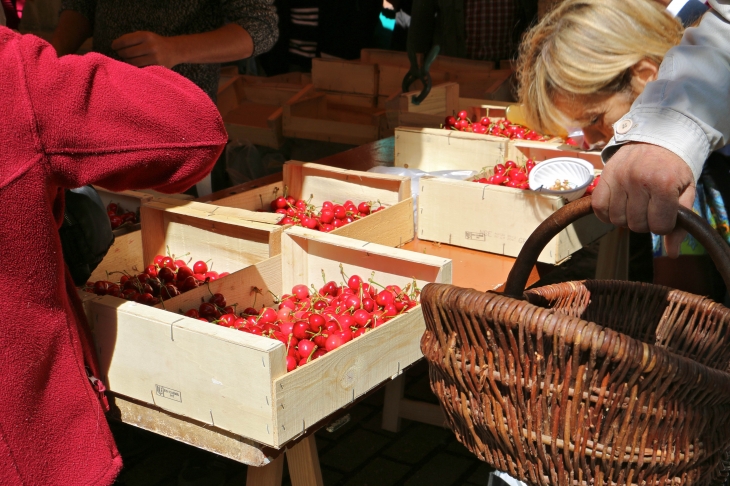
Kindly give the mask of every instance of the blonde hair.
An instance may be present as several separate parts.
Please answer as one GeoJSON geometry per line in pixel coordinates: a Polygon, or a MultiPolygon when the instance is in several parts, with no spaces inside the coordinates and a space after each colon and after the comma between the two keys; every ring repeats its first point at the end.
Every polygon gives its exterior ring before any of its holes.
{"type": "Polygon", "coordinates": [[[668,50],[679,43],[683,30],[679,21],[671,17],[658,2],[650,0],[564,0],[527,33],[521,45],[517,71],[519,82],[519,97],[530,127],[548,135],[564,133],[564,117],[554,105],[556,95],[567,96],[603,94],[627,90],[631,79],[631,67],[643,59],[648,59],[660,64],[668,50]]]}

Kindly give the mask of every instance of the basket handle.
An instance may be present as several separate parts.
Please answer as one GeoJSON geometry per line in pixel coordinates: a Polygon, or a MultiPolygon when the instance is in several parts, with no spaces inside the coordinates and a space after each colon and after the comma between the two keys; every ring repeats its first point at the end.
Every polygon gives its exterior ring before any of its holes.
{"type": "MultiPolygon", "coordinates": [[[[508,276],[505,286],[504,294],[521,299],[531,271],[538,259],[539,255],[552,238],[568,226],[579,219],[593,213],[590,195],[567,204],[554,213],[539,225],[525,243],[518,256],[508,276]]],[[[730,289],[730,248],[720,235],[699,216],[687,208],[680,206],[677,217],[677,225],[687,231],[701,243],[708,253],[717,267],[728,289],[730,289]]]]}

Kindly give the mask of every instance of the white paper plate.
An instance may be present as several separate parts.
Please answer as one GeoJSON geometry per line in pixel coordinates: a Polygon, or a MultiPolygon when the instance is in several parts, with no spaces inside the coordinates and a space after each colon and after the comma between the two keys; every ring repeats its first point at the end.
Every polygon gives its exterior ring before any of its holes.
{"type": "Polygon", "coordinates": [[[529,185],[531,190],[544,194],[557,195],[562,197],[569,201],[572,201],[581,197],[594,178],[594,168],[592,164],[582,159],[567,157],[558,157],[537,163],[530,173],[529,178],[529,185]],[[548,189],[555,185],[556,180],[562,181],[566,180],[575,189],[562,191],[548,189]]]}

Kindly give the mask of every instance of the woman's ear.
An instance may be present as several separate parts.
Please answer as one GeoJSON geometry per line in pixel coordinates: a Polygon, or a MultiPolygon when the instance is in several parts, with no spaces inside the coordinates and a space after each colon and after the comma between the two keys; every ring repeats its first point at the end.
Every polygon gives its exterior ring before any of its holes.
{"type": "Polygon", "coordinates": [[[653,61],[645,58],[636,63],[631,69],[632,78],[631,79],[631,87],[635,93],[641,93],[649,82],[656,80],[658,76],[659,65],[653,61]]]}

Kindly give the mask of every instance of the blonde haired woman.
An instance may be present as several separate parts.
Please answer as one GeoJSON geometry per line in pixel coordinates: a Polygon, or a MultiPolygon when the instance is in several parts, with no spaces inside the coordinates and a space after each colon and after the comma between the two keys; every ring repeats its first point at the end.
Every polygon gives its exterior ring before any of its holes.
{"type": "MultiPolygon", "coordinates": [[[[520,98],[525,107],[526,115],[532,127],[545,133],[564,133],[567,128],[580,127],[587,143],[599,146],[609,141],[614,134],[613,125],[625,115],[649,82],[657,80],[664,55],[682,39],[682,25],[668,13],[659,2],[648,0],[564,0],[526,35],[521,48],[518,71],[520,82],[520,98]]],[[[654,256],[654,268],[655,282],[705,295],[713,293],[712,279],[707,278],[713,267],[696,241],[689,236],[682,242],[679,260],[669,260],[660,237],[654,236],[654,256]]],[[[694,209],[703,216],[730,242],[727,213],[718,186],[713,179],[727,177],[727,168],[723,168],[724,161],[711,158],[698,184],[694,209]]]]}

